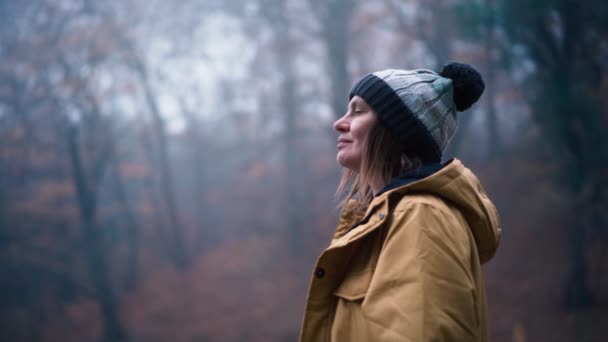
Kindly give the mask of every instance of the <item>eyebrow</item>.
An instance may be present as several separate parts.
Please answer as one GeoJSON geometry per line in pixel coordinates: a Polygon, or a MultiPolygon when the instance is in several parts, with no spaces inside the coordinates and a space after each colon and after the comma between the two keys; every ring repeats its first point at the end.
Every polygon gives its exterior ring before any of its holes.
{"type": "Polygon", "coordinates": [[[359,99],[355,99],[352,103],[352,106],[357,106],[363,108],[361,109],[365,109],[368,107],[366,107],[364,102],[359,99]]]}

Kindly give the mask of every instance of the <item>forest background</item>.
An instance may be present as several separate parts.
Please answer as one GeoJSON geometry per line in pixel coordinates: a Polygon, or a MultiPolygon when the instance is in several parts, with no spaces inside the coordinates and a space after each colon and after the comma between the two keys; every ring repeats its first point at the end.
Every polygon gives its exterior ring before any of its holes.
{"type": "Polygon", "coordinates": [[[327,0],[183,0],[179,1],[139,0],[1,0],[0,5],[0,341],[296,341],[307,288],[315,258],[328,243],[338,216],[334,193],[341,172],[335,161],[336,136],[331,123],[345,111],[350,84],[366,73],[384,68],[438,68],[450,59],[473,64],[483,73],[488,88],[479,103],[459,116],[460,126],[445,158],[458,157],[478,175],[501,213],[503,234],[498,254],[485,268],[492,341],[605,341],[608,334],[608,223],[608,2],[584,0],[327,0]]]}

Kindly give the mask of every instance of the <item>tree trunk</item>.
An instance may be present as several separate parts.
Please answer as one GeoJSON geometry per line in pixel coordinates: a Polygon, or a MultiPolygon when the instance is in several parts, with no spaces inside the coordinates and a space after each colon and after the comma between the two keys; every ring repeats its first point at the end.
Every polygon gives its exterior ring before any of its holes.
{"type": "MultiPolygon", "coordinates": [[[[492,15],[485,28],[485,68],[484,77],[486,88],[484,96],[487,119],[488,137],[488,148],[487,153],[489,159],[494,159],[501,154],[501,143],[500,132],[498,126],[495,102],[496,95],[495,91],[496,87],[496,76],[495,72],[497,67],[494,58],[494,53],[496,49],[496,41],[494,33],[495,25],[495,19],[492,15]]],[[[493,7],[492,0],[486,0],[486,6],[493,7]]]]}
{"type": "Polygon", "coordinates": [[[296,90],[297,86],[294,63],[294,45],[291,39],[285,5],[285,1],[281,1],[276,20],[273,24],[279,48],[277,56],[279,69],[283,78],[280,86],[281,92],[280,103],[284,118],[284,152],[286,192],[286,222],[289,232],[290,250],[299,255],[302,250],[303,244],[301,231],[302,225],[302,211],[305,206],[302,199],[304,188],[302,184],[302,175],[300,171],[300,153],[297,143],[297,124],[296,120],[298,116],[297,95],[296,90]]]}
{"type": "Polygon", "coordinates": [[[579,116],[578,95],[575,88],[577,72],[574,67],[572,61],[576,59],[576,45],[582,35],[581,28],[582,23],[578,6],[575,0],[563,0],[557,8],[563,22],[563,38],[561,42],[562,53],[557,58],[556,66],[552,71],[553,76],[564,91],[564,99],[555,99],[562,104],[557,110],[561,112],[558,117],[564,119],[568,119],[563,138],[570,156],[565,165],[568,176],[572,178],[570,187],[573,195],[575,212],[573,217],[583,224],[571,224],[568,230],[571,257],[570,272],[565,286],[564,303],[567,308],[577,309],[590,307],[594,302],[588,282],[588,267],[586,256],[590,244],[587,238],[591,228],[592,205],[585,193],[586,186],[591,183],[592,177],[591,173],[590,156],[596,152],[591,150],[592,147],[586,144],[585,132],[578,129],[586,126],[579,116]]]}
{"type": "Polygon", "coordinates": [[[572,221],[576,221],[579,223],[571,222],[568,227],[568,239],[570,250],[570,258],[569,272],[566,281],[563,300],[565,308],[576,310],[590,307],[593,303],[593,298],[590,291],[588,281],[588,268],[586,256],[588,245],[587,233],[589,229],[586,213],[589,210],[584,203],[580,203],[576,212],[572,221]]]}
{"type": "Polygon", "coordinates": [[[487,119],[487,131],[488,145],[487,154],[489,159],[497,159],[495,158],[501,154],[501,146],[500,129],[499,131],[495,103],[495,76],[494,67],[491,62],[488,62],[485,75],[486,90],[485,99],[485,104],[487,119]]]}
{"type": "Polygon", "coordinates": [[[114,154],[110,161],[111,173],[114,179],[114,183],[113,190],[122,210],[124,217],[126,226],[128,250],[128,254],[127,261],[128,271],[126,283],[128,290],[133,290],[137,284],[139,277],[139,255],[140,237],[139,226],[133,210],[129,204],[124,182],[119,167],[119,163],[114,154]]]}
{"type": "Polygon", "coordinates": [[[348,58],[350,42],[349,27],[350,20],[355,4],[355,0],[345,0],[343,1],[335,1],[321,2],[325,7],[323,10],[319,9],[319,14],[322,25],[322,37],[327,53],[327,68],[330,78],[331,107],[335,118],[339,118],[344,114],[348,98],[348,94],[350,87],[350,79],[348,71],[348,58]]]}
{"type": "Polygon", "coordinates": [[[117,306],[115,295],[110,283],[107,266],[104,256],[104,248],[100,238],[96,220],[97,203],[96,194],[90,189],[80,155],[78,143],[78,129],[70,126],[66,136],[69,158],[73,174],[72,178],[78,199],[79,211],[83,226],[83,245],[89,270],[94,284],[101,313],[103,341],[112,342],[127,341],[127,332],[118,319],[117,306]]]}
{"type": "Polygon", "coordinates": [[[427,39],[427,47],[435,58],[435,70],[439,70],[448,60],[450,56],[451,50],[449,32],[451,32],[450,21],[452,15],[450,5],[443,1],[432,1],[427,5],[434,19],[431,24],[433,28],[430,39],[427,39]]]}
{"type": "Polygon", "coordinates": [[[170,163],[168,147],[168,140],[166,132],[164,119],[162,117],[149,82],[147,70],[142,61],[137,61],[135,68],[142,84],[145,98],[152,120],[153,125],[158,143],[158,156],[159,160],[158,165],[161,175],[160,179],[161,185],[161,193],[167,212],[170,224],[174,229],[172,252],[173,258],[176,265],[179,269],[185,269],[189,263],[188,257],[185,248],[183,224],[180,219],[177,208],[175,194],[174,179],[170,163]]]}
{"type": "Polygon", "coordinates": [[[189,135],[192,141],[192,147],[191,151],[193,167],[195,172],[194,178],[195,182],[195,194],[194,199],[197,210],[198,220],[200,225],[197,230],[197,234],[195,246],[197,254],[201,254],[205,252],[207,248],[213,245],[215,238],[209,228],[208,230],[210,212],[206,197],[208,189],[208,179],[206,167],[206,157],[204,153],[205,140],[201,131],[199,122],[194,113],[190,112],[182,101],[181,106],[182,116],[187,123],[189,135]]]}
{"type": "MultiPolygon", "coordinates": [[[[399,30],[405,38],[413,35],[424,43],[429,53],[435,61],[434,69],[439,70],[448,60],[451,53],[451,44],[450,29],[452,14],[452,10],[449,4],[444,1],[439,0],[427,1],[417,10],[427,12],[426,15],[418,16],[419,19],[414,21],[403,15],[398,1],[386,0],[385,3],[397,20],[399,30]],[[430,25],[433,29],[431,30],[424,29],[430,25]],[[432,22],[427,22],[430,17],[432,22]],[[422,19],[423,17],[428,19],[422,19]]],[[[433,68],[430,64],[427,68],[433,68]]]]}
{"type": "MultiPolygon", "coordinates": [[[[290,62],[286,62],[284,73],[285,80],[283,86],[282,102],[285,119],[285,152],[286,174],[285,180],[287,185],[287,226],[289,227],[291,244],[296,253],[302,249],[301,233],[302,223],[301,217],[303,208],[305,208],[302,198],[305,190],[303,186],[301,169],[299,161],[300,159],[300,152],[297,143],[297,134],[296,119],[297,115],[295,87],[296,82],[294,82],[293,67],[290,62]]],[[[286,61],[292,58],[285,58],[286,61]]]]}

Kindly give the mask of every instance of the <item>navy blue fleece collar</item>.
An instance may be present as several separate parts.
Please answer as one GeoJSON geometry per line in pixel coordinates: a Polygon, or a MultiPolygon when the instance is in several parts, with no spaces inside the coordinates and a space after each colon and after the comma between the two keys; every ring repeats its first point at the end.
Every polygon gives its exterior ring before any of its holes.
{"type": "Polygon", "coordinates": [[[405,174],[398,177],[394,178],[377,194],[374,196],[378,196],[387,191],[409,184],[427,177],[442,169],[446,165],[438,162],[439,163],[430,163],[424,164],[420,167],[405,174]]]}

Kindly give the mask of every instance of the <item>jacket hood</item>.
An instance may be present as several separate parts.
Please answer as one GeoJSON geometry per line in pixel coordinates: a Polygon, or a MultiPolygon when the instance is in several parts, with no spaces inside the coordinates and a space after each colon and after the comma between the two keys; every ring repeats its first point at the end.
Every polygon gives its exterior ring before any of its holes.
{"type": "Polygon", "coordinates": [[[499,216],[494,205],[488,197],[477,177],[457,159],[452,159],[439,169],[431,167],[434,172],[421,179],[417,180],[407,177],[399,188],[394,186],[381,195],[391,196],[392,193],[399,193],[422,192],[432,194],[441,198],[459,209],[468,223],[476,243],[481,263],[489,261],[494,255],[498,246],[501,232],[499,216]]]}

